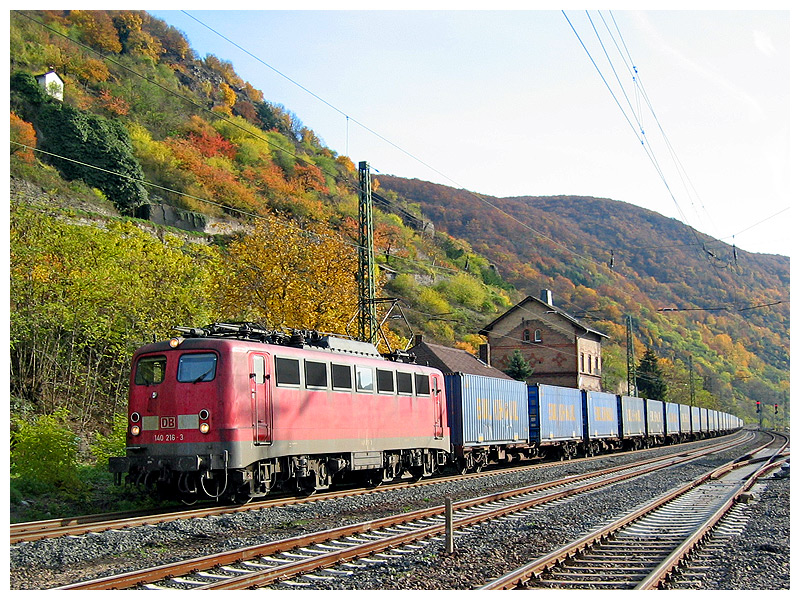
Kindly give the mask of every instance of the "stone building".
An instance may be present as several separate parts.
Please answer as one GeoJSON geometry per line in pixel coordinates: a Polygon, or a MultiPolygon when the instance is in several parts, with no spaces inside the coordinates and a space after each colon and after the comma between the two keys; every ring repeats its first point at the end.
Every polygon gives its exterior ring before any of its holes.
{"type": "Polygon", "coordinates": [[[570,315],[553,305],[552,291],[544,290],[541,299],[529,296],[483,328],[479,333],[487,337],[488,343],[481,348],[482,360],[498,369],[506,369],[515,350],[519,350],[532,367],[533,373],[527,383],[541,383],[597,391],[601,391],[602,358],[601,353],[601,344],[608,336],[585,325],[570,315]]]}

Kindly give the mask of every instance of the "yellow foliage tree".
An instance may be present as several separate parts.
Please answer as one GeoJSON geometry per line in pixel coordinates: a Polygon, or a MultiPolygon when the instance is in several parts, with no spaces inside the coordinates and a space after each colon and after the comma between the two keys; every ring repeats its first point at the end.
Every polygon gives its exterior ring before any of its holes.
{"type": "Polygon", "coordinates": [[[355,275],[357,268],[356,250],[339,238],[322,230],[314,231],[302,230],[288,222],[271,215],[259,220],[251,232],[231,244],[217,277],[217,286],[221,316],[225,319],[261,322],[269,327],[308,329],[343,334],[357,307],[358,297],[355,275]]]}

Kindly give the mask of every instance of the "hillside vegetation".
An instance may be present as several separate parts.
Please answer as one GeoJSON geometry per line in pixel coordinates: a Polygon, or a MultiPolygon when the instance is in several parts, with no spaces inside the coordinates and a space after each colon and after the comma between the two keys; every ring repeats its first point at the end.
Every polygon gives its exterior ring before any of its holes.
{"type": "Polygon", "coordinates": [[[637,358],[649,347],[664,361],[673,380],[672,391],[678,399],[687,398],[688,358],[692,356],[697,380],[722,406],[744,416],[752,413],[756,401],[783,406],[789,384],[789,257],[748,253],[710,238],[673,219],[621,202],[590,197],[541,197],[495,198],[417,180],[382,176],[382,185],[402,198],[412,198],[440,229],[464,240],[498,267],[501,276],[518,290],[536,296],[542,288],[553,289],[557,305],[610,336],[612,343],[604,348],[604,355],[617,356],[626,343],[625,318],[632,316],[637,358]]]}
{"type": "MultiPolygon", "coordinates": [[[[139,344],[169,336],[174,325],[204,325],[214,320],[252,320],[274,327],[314,328],[346,334],[356,309],[357,179],[352,160],[325,146],[295,115],[237,76],[233,65],[214,56],[197,57],[180,32],[142,11],[11,11],[11,163],[10,290],[11,405],[18,433],[42,415],[57,415],[77,435],[72,443],[80,456],[107,456],[124,429],[123,413],[129,356],[139,344]],[[140,219],[147,207],[169,205],[205,232],[172,230],[140,219]],[[46,95],[33,78],[53,68],[66,82],[63,103],[46,95]]],[[[402,348],[414,333],[475,352],[482,340],[475,332],[526,295],[554,289],[557,304],[612,337],[604,350],[605,385],[614,390],[625,378],[625,314],[634,316],[637,358],[651,347],[662,361],[673,399],[688,402],[687,356],[694,356],[699,403],[752,418],[755,399],[770,404],[788,391],[788,258],[739,253],[734,262],[731,247],[696,245],[704,237],[656,214],[614,201],[589,198],[526,198],[492,199],[511,219],[470,192],[382,175],[376,182],[375,249],[384,296],[397,296],[407,321],[392,319],[391,341],[402,348]],[[696,312],[658,312],[661,307],[706,308],[696,312]]]]}

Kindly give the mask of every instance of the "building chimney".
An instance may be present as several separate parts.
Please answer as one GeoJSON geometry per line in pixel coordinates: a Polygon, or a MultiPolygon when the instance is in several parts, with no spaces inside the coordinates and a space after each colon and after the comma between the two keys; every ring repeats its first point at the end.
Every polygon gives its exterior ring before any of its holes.
{"type": "Polygon", "coordinates": [[[553,306],[553,298],[552,291],[546,289],[541,291],[540,299],[547,304],[553,306]]]}
{"type": "Polygon", "coordinates": [[[479,347],[479,359],[484,363],[489,366],[491,366],[490,357],[490,348],[489,344],[481,344],[479,347]]]}
{"type": "Polygon", "coordinates": [[[414,346],[418,346],[422,344],[423,342],[423,335],[421,334],[415,334],[413,340],[413,342],[414,346]]]}

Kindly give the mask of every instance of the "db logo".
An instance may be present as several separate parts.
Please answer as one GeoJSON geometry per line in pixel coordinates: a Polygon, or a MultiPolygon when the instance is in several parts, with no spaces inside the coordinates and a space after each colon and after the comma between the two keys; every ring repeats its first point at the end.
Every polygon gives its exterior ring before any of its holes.
{"type": "Polygon", "coordinates": [[[177,424],[176,421],[176,417],[172,416],[166,417],[162,416],[160,419],[160,429],[175,429],[177,424]]]}

